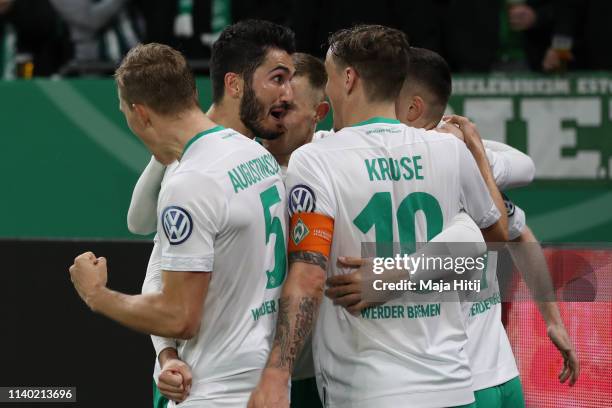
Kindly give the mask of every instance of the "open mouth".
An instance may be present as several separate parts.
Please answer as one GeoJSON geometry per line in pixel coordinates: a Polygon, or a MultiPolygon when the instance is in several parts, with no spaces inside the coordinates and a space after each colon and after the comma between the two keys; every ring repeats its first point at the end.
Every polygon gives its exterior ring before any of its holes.
{"type": "Polygon", "coordinates": [[[286,107],[275,107],[270,110],[270,115],[274,118],[279,121],[283,119],[286,114],[288,110],[286,107]]]}

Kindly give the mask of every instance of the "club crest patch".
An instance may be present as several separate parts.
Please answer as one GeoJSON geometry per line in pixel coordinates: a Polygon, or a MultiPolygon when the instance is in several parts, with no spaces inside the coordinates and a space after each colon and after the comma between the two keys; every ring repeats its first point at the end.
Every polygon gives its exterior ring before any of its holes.
{"type": "Polygon", "coordinates": [[[304,222],[300,219],[298,221],[291,232],[291,237],[295,245],[299,245],[299,243],[303,241],[303,240],[309,233],[310,232],[308,228],[304,222]]]}

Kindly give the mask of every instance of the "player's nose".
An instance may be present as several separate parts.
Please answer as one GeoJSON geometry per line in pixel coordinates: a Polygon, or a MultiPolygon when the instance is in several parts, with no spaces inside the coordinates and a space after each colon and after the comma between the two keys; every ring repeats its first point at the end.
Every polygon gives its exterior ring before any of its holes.
{"type": "Polygon", "coordinates": [[[291,103],[293,100],[294,96],[294,92],[292,86],[291,86],[289,81],[286,81],[281,87],[281,92],[280,101],[282,102],[291,103]]]}

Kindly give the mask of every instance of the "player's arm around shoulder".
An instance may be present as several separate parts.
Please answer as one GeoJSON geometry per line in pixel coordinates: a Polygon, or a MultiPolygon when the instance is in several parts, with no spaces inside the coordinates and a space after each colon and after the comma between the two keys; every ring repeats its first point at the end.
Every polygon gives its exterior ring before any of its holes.
{"type": "Polygon", "coordinates": [[[530,184],[533,180],[535,176],[535,165],[530,156],[506,144],[499,142],[485,139],[483,142],[495,181],[499,189],[502,190],[524,186],[530,184]]]}
{"type": "Polygon", "coordinates": [[[281,293],[276,330],[271,353],[258,385],[251,395],[248,408],[289,408],[289,391],[288,386],[295,361],[312,329],[316,320],[324,289],[327,268],[333,233],[334,212],[330,205],[329,190],[315,160],[308,154],[313,150],[302,147],[294,153],[290,161],[287,176],[288,203],[291,220],[289,235],[289,272],[281,293]]]}
{"type": "Polygon", "coordinates": [[[464,143],[457,144],[460,180],[463,204],[466,211],[480,227],[486,242],[504,242],[508,240],[508,220],[503,199],[495,182],[482,140],[476,126],[467,118],[455,115],[444,117],[449,124],[457,126],[462,134],[464,143]]]}

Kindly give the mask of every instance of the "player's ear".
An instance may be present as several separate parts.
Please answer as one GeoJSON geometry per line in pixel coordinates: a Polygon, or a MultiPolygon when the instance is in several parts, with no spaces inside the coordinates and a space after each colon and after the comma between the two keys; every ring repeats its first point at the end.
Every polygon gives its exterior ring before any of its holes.
{"type": "Polygon", "coordinates": [[[136,114],[136,116],[144,127],[148,127],[151,123],[151,120],[150,113],[146,106],[141,104],[132,104],[131,107],[136,114]]]}
{"type": "Polygon", "coordinates": [[[425,112],[425,102],[421,97],[417,95],[418,96],[413,96],[409,104],[408,110],[406,115],[406,119],[410,122],[414,122],[423,116],[425,112]]]}
{"type": "Polygon", "coordinates": [[[344,78],[345,88],[346,93],[349,94],[355,89],[358,77],[358,74],[356,70],[351,67],[346,67],[343,71],[344,78]]]}
{"type": "Polygon", "coordinates": [[[315,113],[315,119],[317,123],[318,123],[325,119],[330,110],[330,104],[326,101],[322,101],[317,105],[315,113]]]}
{"type": "Polygon", "coordinates": [[[244,84],[244,82],[241,76],[237,74],[232,72],[227,72],[224,77],[224,83],[225,93],[231,98],[235,99],[239,99],[242,95],[242,91],[244,84]]]}

